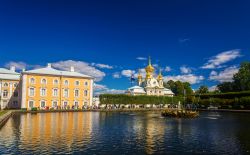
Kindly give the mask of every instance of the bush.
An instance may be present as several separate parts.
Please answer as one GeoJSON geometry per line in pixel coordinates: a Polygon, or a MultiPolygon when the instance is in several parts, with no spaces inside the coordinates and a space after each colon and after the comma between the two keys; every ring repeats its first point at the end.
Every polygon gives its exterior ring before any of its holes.
{"type": "Polygon", "coordinates": [[[35,107],[31,108],[31,111],[35,111],[39,110],[35,107]]]}
{"type": "Polygon", "coordinates": [[[27,111],[27,108],[21,108],[22,111],[27,111]]]}

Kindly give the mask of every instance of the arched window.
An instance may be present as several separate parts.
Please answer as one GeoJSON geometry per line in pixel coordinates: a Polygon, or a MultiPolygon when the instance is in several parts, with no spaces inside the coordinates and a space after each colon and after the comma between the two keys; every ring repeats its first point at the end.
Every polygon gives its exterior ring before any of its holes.
{"type": "Polygon", "coordinates": [[[69,84],[68,80],[65,80],[64,83],[64,85],[69,85],[69,84]]]}
{"type": "Polygon", "coordinates": [[[87,81],[83,84],[86,86],[88,86],[88,82],[87,81]]]}
{"type": "Polygon", "coordinates": [[[29,96],[34,96],[35,94],[35,90],[32,86],[30,89],[29,87],[29,96]]]}
{"type": "Polygon", "coordinates": [[[17,87],[18,84],[16,83],[14,83],[14,87],[17,87]]]}
{"type": "Polygon", "coordinates": [[[8,97],[8,92],[9,91],[5,90],[3,92],[3,97],[6,97],[4,98],[8,97]]]}
{"type": "Polygon", "coordinates": [[[74,93],[75,95],[75,97],[79,97],[79,90],[77,88],[74,93]]]}
{"type": "Polygon", "coordinates": [[[84,96],[87,96],[88,94],[88,90],[84,90],[84,96]]]}
{"type": "Polygon", "coordinates": [[[4,82],[4,87],[7,87],[8,85],[7,81],[5,84],[4,82]]]}
{"type": "Polygon", "coordinates": [[[75,85],[78,86],[80,82],[79,81],[75,81],[75,85]]]}
{"type": "Polygon", "coordinates": [[[58,80],[56,78],[53,83],[55,84],[53,85],[58,85],[58,80]]]}
{"type": "Polygon", "coordinates": [[[46,84],[47,83],[46,79],[42,79],[41,82],[41,84],[46,84]]]}
{"type": "Polygon", "coordinates": [[[35,83],[35,79],[34,78],[30,78],[30,83],[33,84],[35,83]]]}
{"type": "Polygon", "coordinates": [[[54,88],[53,91],[53,96],[57,97],[58,95],[58,89],[54,88]]]}
{"type": "Polygon", "coordinates": [[[45,88],[41,88],[40,91],[40,96],[46,96],[46,89],[45,88]]]}

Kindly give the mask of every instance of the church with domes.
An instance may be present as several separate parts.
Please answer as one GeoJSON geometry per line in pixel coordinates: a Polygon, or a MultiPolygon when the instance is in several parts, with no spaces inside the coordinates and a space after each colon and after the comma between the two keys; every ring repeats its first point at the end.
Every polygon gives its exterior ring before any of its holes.
{"type": "Polygon", "coordinates": [[[144,79],[139,70],[138,77],[138,82],[136,86],[131,87],[127,89],[126,94],[133,95],[147,95],[164,96],[168,96],[173,97],[174,95],[174,94],[171,90],[164,87],[163,82],[163,77],[161,71],[159,73],[157,77],[154,77],[154,72],[155,70],[151,63],[151,60],[149,56],[148,62],[148,66],[144,68],[146,69],[145,70],[146,74],[144,79]]]}

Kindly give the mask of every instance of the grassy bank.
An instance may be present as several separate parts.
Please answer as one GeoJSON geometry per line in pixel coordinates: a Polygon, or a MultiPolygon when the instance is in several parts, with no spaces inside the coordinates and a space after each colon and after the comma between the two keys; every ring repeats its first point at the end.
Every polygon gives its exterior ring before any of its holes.
{"type": "Polygon", "coordinates": [[[1,116],[7,113],[9,111],[7,110],[1,110],[0,112],[0,116],[1,116]]]}

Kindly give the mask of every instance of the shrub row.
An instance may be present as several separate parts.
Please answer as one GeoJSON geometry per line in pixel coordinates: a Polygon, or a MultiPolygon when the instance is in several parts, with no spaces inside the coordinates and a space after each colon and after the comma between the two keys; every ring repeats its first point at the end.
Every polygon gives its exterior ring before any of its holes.
{"type": "Polygon", "coordinates": [[[178,103],[180,100],[182,103],[183,99],[184,98],[179,97],[175,97],[159,96],[145,96],[147,95],[134,96],[123,94],[103,94],[99,96],[100,100],[100,104],[125,104],[123,105],[131,104],[157,104],[155,105],[162,104],[167,104],[178,103]]]}

